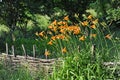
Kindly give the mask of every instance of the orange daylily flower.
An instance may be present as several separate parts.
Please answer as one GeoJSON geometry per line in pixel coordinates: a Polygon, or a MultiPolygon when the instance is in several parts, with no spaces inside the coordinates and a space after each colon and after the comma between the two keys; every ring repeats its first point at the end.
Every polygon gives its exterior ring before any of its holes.
{"type": "Polygon", "coordinates": [[[62,53],[66,53],[67,51],[66,47],[65,46],[62,50],[62,53]]]}
{"type": "Polygon", "coordinates": [[[48,43],[48,45],[52,45],[53,43],[51,39],[48,43]]]}
{"type": "Polygon", "coordinates": [[[73,32],[73,34],[77,35],[78,34],[80,33],[80,27],[76,26],[70,26],[65,30],[73,32]]]}
{"type": "Polygon", "coordinates": [[[60,36],[58,35],[55,36],[56,39],[60,39],[60,36]]]}
{"type": "Polygon", "coordinates": [[[90,15],[86,18],[91,19],[92,19],[92,15],[90,15]]]}
{"type": "Polygon", "coordinates": [[[73,34],[77,34],[76,35],[80,33],[80,27],[76,26],[74,30],[73,34]]]}
{"type": "Polygon", "coordinates": [[[56,36],[52,36],[51,39],[54,40],[56,39],[56,36]]]}
{"type": "Polygon", "coordinates": [[[78,35],[80,32],[80,30],[76,29],[78,30],[74,30],[73,34],[78,35]]]}
{"type": "Polygon", "coordinates": [[[51,23],[54,25],[57,25],[57,20],[55,20],[51,23]]]}
{"type": "Polygon", "coordinates": [[[39,36],[43,37],[44,35],[44,31],[43,31],[39,33],[39,36]]]}
{"type": "Polygon", "coordinates": [[[91,22],[94,24],[97,24],[98,23],[98,19],[95,20],[91,22]]]}
{"type": "Polygon", "coordinates": [[[57,31],[57,28],[55,27],[54,26],[51,30],[55,32],[57,31]]]}
{"type": "Polygon", "coordinates": [[[62,22],[64,26],[65,24],[67,27],[67,22],[64,21],[62,22]]]}
{"type": "Polygon", "coordinates": [[[69,31],[73,31],[74,30],[74,26],[70,26],[66,29],[69,31]]]}
{"type": "Polygon", "coordinates": [[[52,29],[54,27],[50,25],[50,26],[47,27],[50,29],[52,29]]]}
{"type": "Polygon", "coordinates": [[[45,50],[44,56],[45,54],[46,58],[50,55],[50,52],[47,50],[45,50]]]}
{"type": "Polygon", "coordinates": [[[64,23],[61,21],[57,23],[59,24],[57,25],[62,25],[64,23]]]}
{"type": "Polygon", "coordinates": [[[110,39],[111,39],[110,33],[109,35],[108,33],[105,37],[105,38],[110,39]]]}
{"type": "Polygon", "coordinates": [[[96,26],[94,25],[89,26],[93,29],[96,29],[96,26]]]}
{"type": "Polygon", "coordinates": [[[66,36],[62,35],[61,34],[60,39],[65,39],[65,37],[66,36]]]}
{"type": "Polygon", "coordinates": [[[69,20],[69,18],[67,15],[65,18],[64,16],[64,20],[67,20],[65,21],[69,20]]]}
{"type": "Polygon", "coordinates": [[[85,36],[84,35],[80,37],[79,40],[84,41],[85,40],[85,36]]]}
{"type": "Polygon", "coordinates": [[[59,26],[60,29],[64,29],[68,27],[66,26],[59,26]]]}
{"type": "Polygon", "coordinates": [[[64,34],[65,34],[65,30],[64,29],[60,29],[60,32],[64,34]]]}
{"type": "Polygon", "coordinates": [[[55,35],[56,39],[65,39],[65,36],[63,35],[56,35],[56,37],[55,35]]]}
{"type": "Polygon", "coordinates": [[[81,24],[83,25],[81,26],[87,26],[88,24],[88,22],[87,21],[83,21],[81,24]]]}

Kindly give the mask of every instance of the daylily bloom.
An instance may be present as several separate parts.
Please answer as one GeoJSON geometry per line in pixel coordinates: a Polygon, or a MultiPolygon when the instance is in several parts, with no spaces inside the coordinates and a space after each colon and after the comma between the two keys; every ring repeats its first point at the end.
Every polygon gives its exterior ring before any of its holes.
{"type": "Polygon", "coordinates": [[[57,31],[57,28],[55,27],[54,26],[51,30],[55,32],[57,31]]]}
{"type": "Polygon", "coordinates": [[[45,35],[43,33],[45,32],[43,31],[39,33],[39,36],[43,37],[45,35]]]}
{"type": "Polygon", "coordinates": [[[52,29],[54,27],[50,25],[50,26],[47,27],[50,29],[52,29]]]}
{"type": "Polygon", "coordinates": [[[87,26],[88,24],[88,22],[87,21],[83,21],[81,24],[83,25],[81,26],[87,26]]]}
{"type": "Polygon", "coordinates": [[[56,36],[52,36],[51,39],[54,40],[56,39],[56,36]]]}
{"type": "Polygon", "coordinates": [[[53,43],[51,39],[48,43],[48,45],[52,45],[53,43]]]}
{"type": "Polygon", "coordinates": [[[47,50],[46,49],[44,55],[46,56],[46,60],[47,58],[50,54],[51,53],[47,50]]]}
{"type": "Polygon", "coordinates": [[[60,35],[60,39],[65,39],[65,36],[64,35],[60,35]]]}
{"type": "Polygon", "coordinates": [[[96,26],[94,25],[89,26],[93,29],[96,29],[96,26]]]}
{"type": "Polygon", "coordinates": [[[110,33],[109,35],[108,33],[105,37],[105,38],[110,39],[111,39],[110,33]]]}
{"type": "Polygon", "coordinates": [[[64,29],[68,27],[66,26],[59,26],[60,29],[64,29]]]}
{"type": "Polygon", "coordinates": [[[54,20],[52,24],[55,25],[57,25],[57,20],[54,20]]]}
{"type": "Polygon", "coordinates": [[[85,36],[84,35],[80,37],[79,40],[84,41],[85,40],[85,36]]]}
{"type": "Polygon", "coordinates": [[[65,30],[64,29],[60,29],[60,32],[64,34],[65,34],[65,30]]]}
{"type": "Polygon", "coordinates": [[[74,30],[73,34],[77,35],[78,34],[80,33],[80,27],[76,26],[75,28],[74,26],[74,30]]]}
{"type": "Polygon", "coordinates": [[[62,21],[63,25],[67,25],[67,22],[63,21],[63,23],[62,21]]]}
{"type": "Polygon", "coordinates": [[[78,29],[76,30],[74,30],[73,34],[78,35],[80,32],[80,30],[78,29]]]}
{"type": "Polygon", "coordinates": [[[97,24],[98,23],[98,19],[95,20],[91,22],[94,24],[97,24]]]}
{"type": "Polygon", "coordinates": [[[66,47],[65,46],[62,50],[62,53],[66,53],[67,51],[66,47]]]}
{"type": "Polygon", "coordinates": [[[57,23],[59,24],[57,25],[62,25],[64,23],[61,21],[57,23]]]}
{"type": "Polygon", "coordinates": [[[91,19],[92,19],[92,15],[90,15],[86,18],[91,19]]]}
{"type": "Polygon", "coordinates": [[[69,18],[67,15],[65,18],[64,16],[64,20],[67,20],[65,21],[69,20],[69,18]]]}
{"type": "Polygon", "coordinates": [[[69,31],[73,31],[74,30],[74,26],[70,26],[66,29],[69,31]]]}
{"type": "Polygon", "coordinates": [[[66,37],[63,35],[56,35],[56,37],[55,35],[56,39],[64,39],[66,37]]]}

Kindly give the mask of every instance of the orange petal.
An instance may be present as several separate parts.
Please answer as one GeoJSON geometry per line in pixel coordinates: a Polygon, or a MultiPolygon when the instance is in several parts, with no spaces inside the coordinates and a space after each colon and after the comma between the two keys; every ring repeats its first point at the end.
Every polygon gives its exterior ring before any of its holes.
{"type": "Polygon", "coordinates": [[[48,43],[48,45],[52,45],[53,43],[51,39],[48,43]]]}
{"type": "Polygon", "coordinates": [[[64,20],[67,20],[65,21],[69,20],[69,18],[67,15],[65,18],[64,16],[64,20]]]}
{"type": "Polygon", "coordinates": [[[39,36],[43,37],[45,35],[43,33],[45,32],[43,31],[39,33],[39,36]]]}
{"type": "Polygon", "coordinates": [[[62,53],[66,53],[67,51],[66,47],[65,46],[62,50],[62,53]]]}
{"type": "Polygon", "coordinates": [[[79,40],[84,41],[85,40],[85,36],[83,34],[83,36],[79,38],[79,40]]]}
{"type": "Polygon", "coordinates": [[[94,25],[89,26],[93,29],[96,29],[96,26],[94,25]]]}
{"type": "Polygon", "coordinates": [[[110,33],[109,35],[108,33],[105,37],[105,38],[110,39],[111,39],[110,33]]]}
{"type": "Polygon", "coordinates": [[[88,19],[92,19],[92,15],[90,15],[89,14],[88,19]]]}
{"type": "Polygon", "coordinates": [[[46,56],[46,57],[50,55],[50,52],[49,51],[45,51],[44,55],[46,56]]]}
{"type": "Polygon", "coordinates": [[[88,24],[88,22],[87,21],[83,21],[81,24],[83,25],[81,26],[87,26],[88,24]]]}

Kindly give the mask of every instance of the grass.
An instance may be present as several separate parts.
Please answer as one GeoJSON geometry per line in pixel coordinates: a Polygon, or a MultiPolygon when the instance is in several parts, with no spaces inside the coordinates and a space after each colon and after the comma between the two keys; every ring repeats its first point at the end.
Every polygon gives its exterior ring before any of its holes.
{"type": "Polygon", "coordinates": [[[1,62],[0,64],[0,80],[34,80],[29,71],[23,68],[20,68],[14,71],[15,70],[10,70],[10,68],[6,68],[1,62]]]}
{"type": "MultiPolygon", "coordinates": [[[[82,51],[78,53],[79,52],[73,52],[75,53],[70,56],[68,56],[65,58],[63,67],[59,70],[58,71],[56,67],[54,74],[53,72],[53,76],[51,76],[50,80],[60,80],[58,79],[63,80],[103,80],[111,78],[112,79],[117,79],[120,77],[115,77],[114,72],[115,69],[116,71],[116,67],[113,67],[114,70],[112,70],[113,72],[107,74],[107,71],[105,67],[103,67],[102,63],[104,62],[104,58],[102,56],[100,52],[96,52],[96,56],[94,58],[91,54],[90,49],[86,49],[88,50],[82,50],[82,51]]],[[[110,70],[109,68],[108,71],[110,70]]]]}

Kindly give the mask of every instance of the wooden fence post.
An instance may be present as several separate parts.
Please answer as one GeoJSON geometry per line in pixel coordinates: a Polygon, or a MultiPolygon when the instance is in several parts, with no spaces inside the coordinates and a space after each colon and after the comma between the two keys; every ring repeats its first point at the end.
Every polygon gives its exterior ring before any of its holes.
{"type": "Polygon", "coordinates": [[[92,44],[91,51],[91,60],[94,60],[95,62],[96,58],[95,49],[95,44],[92,44]]]}
{"type": "Polygon", "coordinates": [[[78,52],[80,52],[80,45],[78,45],[78,52]]]}
{"type": "Polygon", "coordinates": [[[36,57],[35,50],[35,45],[33,45],[33,57],[35,58],[36,57]]]}
{"type": "Polygon", "coordinates": [[[12,47],[12,54],[15,58],[14,46],[13,44],[12,47]]]}
{"type": "Polygon", "coordinates": [[[8,44],[6,42],[6,53],[8,56],[8,44]]]}
{"type": "Polygon", "coordinates": [[[22,43],[22,47],[25,57],[26,59],[27,57],[27,56],[25,48],[23,44],[22,43]]]}
{"type": "Polygon", "coordinates": [[[45,54],[46,60],[48,57],[48,52],[46,48],[45,50],[45,54]]]}

